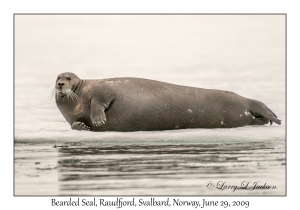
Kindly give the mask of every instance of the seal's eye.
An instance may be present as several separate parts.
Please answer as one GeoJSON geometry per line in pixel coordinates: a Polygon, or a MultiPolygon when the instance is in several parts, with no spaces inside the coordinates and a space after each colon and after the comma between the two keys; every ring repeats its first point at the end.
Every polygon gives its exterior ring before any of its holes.
{"type": "Polygon", "coordinates": [[[61,77],[57,77],[57,80],[61,79],[59,78],[61,77]]]}
{"type": "Polygon", "coordinates": [[[65,78],[68,80],[71,80],[71,78],[69,77],[65,78]]]}

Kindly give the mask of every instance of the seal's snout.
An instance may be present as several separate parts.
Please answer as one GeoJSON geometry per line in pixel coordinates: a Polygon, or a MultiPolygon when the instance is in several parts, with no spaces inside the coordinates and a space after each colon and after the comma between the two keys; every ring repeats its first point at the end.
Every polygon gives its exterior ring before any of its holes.
{"type": "Polygon", "coordinates": [[[59,87],[63,87],[64,85],[64,83],[60,83],[59,81],[58,85],[59,87]]]}

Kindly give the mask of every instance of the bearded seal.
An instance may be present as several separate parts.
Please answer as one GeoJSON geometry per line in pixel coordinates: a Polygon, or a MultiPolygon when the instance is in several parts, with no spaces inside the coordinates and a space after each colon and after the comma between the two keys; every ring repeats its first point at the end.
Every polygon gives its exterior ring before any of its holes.
{"type": "Polygon", "coordinates": [[[274,122],[281,125],[281,122],[270,108],[261,102],[256,100],[246,98],[232,92],[219,90],[207,89],[183,86],[151,80],[138,78],[116,78],[93,80],[82,80],[73,73],[67,72],[58,75],[53,92],[55,96],[57,107],[73,129],[78,130],[103,131],[143,131],[166,130],[194,128],[231,128],[249,125],[262,125],[274,122]]]}

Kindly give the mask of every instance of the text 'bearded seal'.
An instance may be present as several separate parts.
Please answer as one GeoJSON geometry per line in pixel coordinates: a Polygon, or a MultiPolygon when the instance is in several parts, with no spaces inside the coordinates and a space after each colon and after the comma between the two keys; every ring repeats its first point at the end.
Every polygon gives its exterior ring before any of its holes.
{"type": "Polygon", "coordinates": [[[281,122],[273,112],[263,103],[259,101],[246,98],[231,92],[218,90],[206,89],[183,86],[151,80],[136,78],[117,78],[94,80],[83,80],[72,73],[61,73],[57,78],[54,91],[57,105],[62,114],[69,123],[73,129],[80,130],[103,131],[142,131],[167,130],[193,128],[230,128],[248,125],[262,125],[274,122],[281,125],[281,122]]]}

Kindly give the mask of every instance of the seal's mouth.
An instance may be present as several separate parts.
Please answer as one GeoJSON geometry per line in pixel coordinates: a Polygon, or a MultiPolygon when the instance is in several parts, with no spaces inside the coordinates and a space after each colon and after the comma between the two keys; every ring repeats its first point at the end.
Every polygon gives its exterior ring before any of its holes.
{"type": "Polygon", "coordinates": [[[68,88],[56,87],[56,89],[55,87],[50,95],[52,97],[54,94],[55,96],[57,101],[64,100],[62,101],[66,101],[70,103],[75,103],[75,101],[79,99],[76,93],[72,90],[68,88]]]}
{"type": "Polygon", "coordinates": [[[57,94],[58,97],[61,98],[65,97],[67,94],[61,91],[60,90],[57,94]]]}
{"type": "Polygon", "coordinates": [[[61,87],[57,87],[56,90],[56,94],[58,98],[61,98],[66,96],[67,94],[66,89],[61,87]]]}

